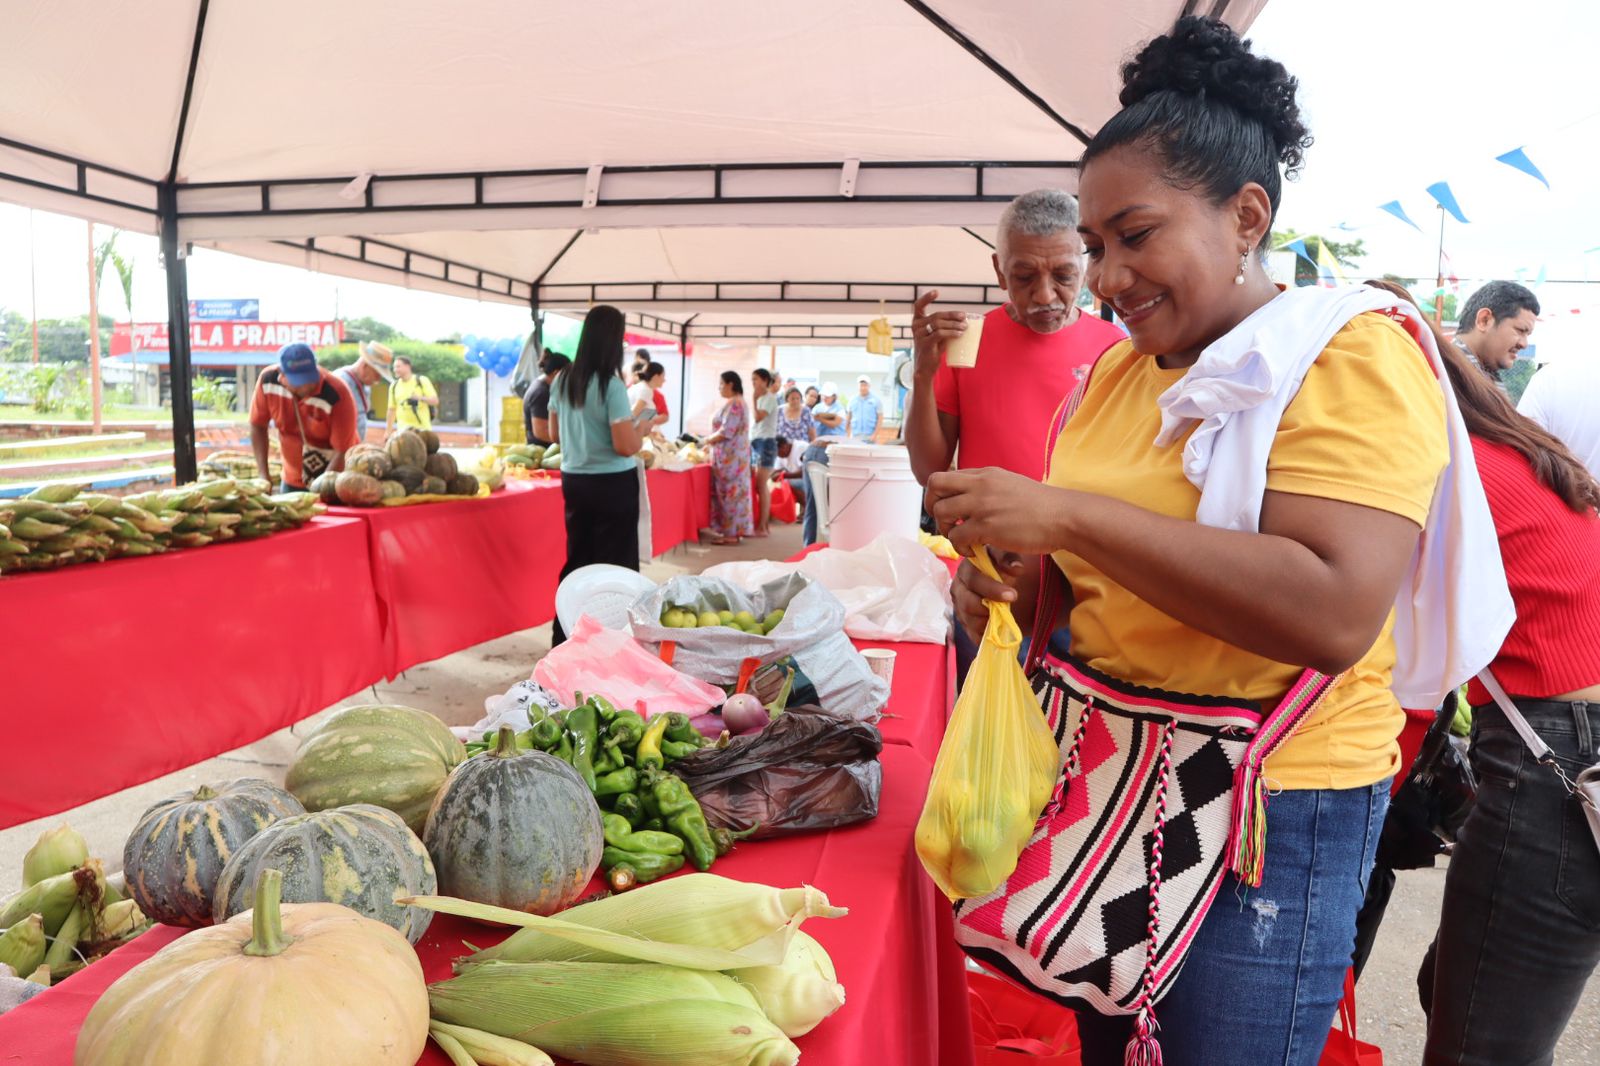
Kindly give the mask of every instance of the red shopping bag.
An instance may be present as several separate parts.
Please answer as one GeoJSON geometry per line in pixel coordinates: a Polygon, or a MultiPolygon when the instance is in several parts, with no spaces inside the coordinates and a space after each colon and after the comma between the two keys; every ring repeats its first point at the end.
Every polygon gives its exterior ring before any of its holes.
{"type": "Polygon", "coordinates": [[[1339,1006],[1338,1021],[1331,1030],[1320,1061],[1320,1066],[1383,1066],[1383,1055],[1380,1047],[1357,1039],[1356,1013],[1353,969],[1346,973],[1344,994],[1339,1006]]]}
{"type": "Polygon", "coordinates": [[[969,971],[967,975],[974,1041],[976,1066],[1081,1066],[1080,1048],[1073,1012],[1011,983],[988,974],[969,971]]]}
{"type": "Polygon", "coordinates": [[[796,498],[791,487],[783,475],[779,475],[772,483],[771,492],[771,515],[774,520],[792,524],[798,521],[796,498]]]}

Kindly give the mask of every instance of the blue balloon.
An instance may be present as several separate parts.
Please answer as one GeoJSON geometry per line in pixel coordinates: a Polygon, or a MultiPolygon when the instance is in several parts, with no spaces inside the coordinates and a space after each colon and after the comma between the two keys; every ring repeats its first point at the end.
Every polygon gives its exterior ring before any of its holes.
{"type": "Polygon", "coordinates": [[[495,373],[501,376],[505,376],[509,374],[514,370],[517,361],[515,357],[502,357],[495,362],[495,373]]]}
{"type": "Polygon", "coordinates": [[[481,357],[476,349],[469,349],[465,355],[466,361],[475,366],[482,366],[481,357]]]}
{"type": "Polygon", "coordinates": [[[480,340],[478,336],[474,334],[467,334],[462,337],[461,342],[469,354],[478,347],[480,340]]]}
{"type": "Polygon", "coordinates": [[[520,343],[516,337],[509,337],[498,340],[494,346],[495,354],[502,358],[509,356],[514,357],[520,352],[520,343]]]}

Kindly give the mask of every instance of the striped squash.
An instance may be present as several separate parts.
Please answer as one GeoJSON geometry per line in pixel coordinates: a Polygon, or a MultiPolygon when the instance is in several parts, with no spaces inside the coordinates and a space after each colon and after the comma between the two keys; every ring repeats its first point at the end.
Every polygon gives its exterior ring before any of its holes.
{"type": "Polygon", "coordinates": [[[393,810],[420,836],[430,805],[449,773],[466,758],[465,747],[438,718],[424,711],[397,705],[368,705],[339,710],[302,742],[288,770],[286,786],[309,811],[366,803],[393,810]]]}
{"type": "Polygon", "coordinates": [[[301,804],[291,794],[263,779],[240,779],[176,794],[150,807],[140,818],[123,849],[127,893],[144,914],[157,921],[186,928],[213,924],[213,889],[227,862],[249,839],[281,819],[305,813],[301,804]]]}
{"type": "Polygon", "coordinates": [[[400,907],[393,901],[397,895],[432,895],[438,888],[433,866],[420,840],[396,813],[370,804],[357,804],[283,819],[254,837],[237,851],[222,872],[215,891],[214,918],[218,924],[251,907],[259,873],[267,869],[281,870],[283,903],[327,902],[342,905],[397,930],[415,945],[427,928],[432,913],[419,907],[400,907]]]}

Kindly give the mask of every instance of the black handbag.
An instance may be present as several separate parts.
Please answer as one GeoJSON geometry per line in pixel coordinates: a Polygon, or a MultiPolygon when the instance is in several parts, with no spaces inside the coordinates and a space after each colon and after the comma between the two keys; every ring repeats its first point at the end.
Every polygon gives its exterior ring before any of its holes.
{"type": "Polygon", "coordinates": [[[1377,864],[1392,869],[1432,868],[1436,857],[1454,843],[1475,801],[1476,779],[1467,757],[1465,741],[1452,735],[1449,729],[1457,713],[1459,697],[1455,692],[1449,693],[1430,727],[1402,786],[1394,793],[1379,839],[1377,864]]]}

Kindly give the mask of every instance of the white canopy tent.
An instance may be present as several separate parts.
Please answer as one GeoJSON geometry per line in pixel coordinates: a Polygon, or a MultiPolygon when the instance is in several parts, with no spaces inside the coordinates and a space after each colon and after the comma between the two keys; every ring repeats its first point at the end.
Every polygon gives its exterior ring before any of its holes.
{"type": "Polygon", "coordinates": [[[657,333],[853,341],[882,303],[902,312],[916,293],[936,286],[949,306],[988,307],[998,301],[986,246],[1005,201],[1042,184],[1074,188],[1076,160],[1090,132],[1116,109],[1117,67],[1128,51],[1185,13],[1217,15],[1244,31],[1266,0],[702,0],[698,2],[483,0],[451,5],[424,0],[137,0],[15,0],[0,7],[0,37],[14,46],[0,73],[0,199],[160,234],[167,260],[179,477],[193,476],[184,249],[195,244],[353,277],[558,311],[614,302],[657,333]]]}

